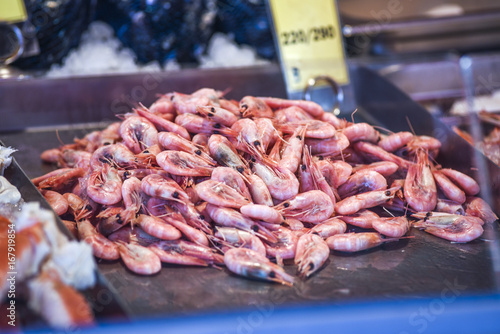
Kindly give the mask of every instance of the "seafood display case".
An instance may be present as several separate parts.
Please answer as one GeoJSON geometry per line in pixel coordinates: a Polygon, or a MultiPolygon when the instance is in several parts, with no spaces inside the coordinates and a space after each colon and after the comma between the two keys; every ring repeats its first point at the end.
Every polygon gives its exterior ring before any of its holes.
{"type": "MultiPolygon", "coordinates": [[[[164,265],[159,274],[149,277],[134,275],[119,261],[98,261],[99,272],[123,302],[132,323],[114,323],[103,319],[97,327],[81,331],[99,333],[112,329],[130,333],[138,331],[204,333],[274,332],[279,329],[294,333],[343,329],[349,332],[371,331],[374,325],[387,331],[400,333],[481,332],[500,330],[497,318],[500,311],[500,254],[498,221],[485,226],[485,232],[481,238],[465,244],[446,241],[412,228],[411,237],[356,254],[331,253],[326,266],[311,278],[299,281],[292,287],[245,279],[228,274],[224,268],[199,268],[164,265]]],[[[246,69],[216,70],[188,70],[177,73],[140,74],[95,78],[16,81],[0,82],[1,106],[0,141],[19,150],[14,157],[29,179],[50,171],[53,167],[42,163],[39,157],[42,151],[67,143],[115,120],[115,116],[139,102],[149,105],[159,94],[171,91],[190,92],[205,86],[228,91],[228,97],[238,99],[247,95],[284,97],[286,93],[279,68],[273,65],[246,69]]],[[[357,108],[354,118],[357,122],[364,121],[390,131],[413,131],[417,134],[433,136],[441,141],[442,147],[437,160],[438,164],[468,173],[472,170],[481,187],[480,196],[491,204],[495,212],[500,212],[500,169],[440,121],[379,75],[364,67],[352,64],[350,70],[357,108]]],[[[295,265],[286,265],[285,270],[292,275],[296,271],[295,265]]],[[[32,193],[33,199],[45,202],[40,194],[32,193]]]]}

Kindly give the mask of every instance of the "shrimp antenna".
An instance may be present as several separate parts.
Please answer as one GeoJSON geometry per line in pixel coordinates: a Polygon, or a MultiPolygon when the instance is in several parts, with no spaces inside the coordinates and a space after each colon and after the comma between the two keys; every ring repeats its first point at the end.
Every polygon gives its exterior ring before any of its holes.
{"type": "Polygon", "coordinates": [[[396,216],[386,208],[384,207],[382,207],[383,210],[391,216],[394,217],[396,216]]]}
{"type": "Polygon", "coordinates": [[[411,131],[415,136],[416,134],[412,126],[408,116],[405,117],[408,125],[411,131]]]}
{"type": "Polygon", "coordinates": [[[351,114],[351,117],[352,123],[356,123],[354,121],[354,114],[358,111],[357,107],[351,114]]]}

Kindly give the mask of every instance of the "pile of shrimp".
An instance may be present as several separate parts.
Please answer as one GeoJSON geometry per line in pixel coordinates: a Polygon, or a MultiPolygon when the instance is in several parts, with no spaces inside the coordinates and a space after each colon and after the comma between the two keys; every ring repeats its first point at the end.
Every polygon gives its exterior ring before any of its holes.
{"type": "Polygon", "coordinates": [[[204,88],[191,94],[171,93],[162,96],[148,108],[141,105],[120,117],[121,121],[62,146],[42,153],[43,161],[56,164],[61,168],[32,180],[75,236],[91,244],[95,257],[106,260],[120,260],[135,274],[150,275],[159,272],[163,263],[194,266],[226,266],[229,271],[239,275],[291,285],[296,278],[284,271],[284,263],[295,263],[298,277],[305,279],[321,269],[332,251],[358,252],[407,237],[412,227],[454,242],[468,242],[481,236],[484,224],[493,222],[498,218],[485,201],[475,196],[480,190],[475,180],[464,173],[439,166],[434,162],[441,145],[437,139],[405,132],[383,134],[369,124],[349,122],[325,111],[315,102],[265,97],[244,96],[239,102],[225,99],[220,91],[204,88]]]}

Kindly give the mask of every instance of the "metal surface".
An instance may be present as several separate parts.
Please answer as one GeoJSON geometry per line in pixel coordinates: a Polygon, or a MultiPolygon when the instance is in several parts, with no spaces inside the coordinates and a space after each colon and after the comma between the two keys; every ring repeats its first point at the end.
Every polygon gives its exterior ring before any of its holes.
{"type": "MultiPolygon", "coordinates": [[[[121,262],[99,262],[99,270],[122,297],[134,318],[191,316],[204,314],[215,315],[238,310],[250,312],[268,307],[278,310],[307,306],[319,308],[323,305],[339,306],[362,301],[377,300],[397,304],[404,300],[424,300],[440,295],[454,287],[460,296],[473,295],[499,296],[498,223],[487,228],[483,238],[467,244],[454,244],[416,230],[412,231],[413,238],[387,244],[372,250],[354,254],[344,254],[333,252],[325,268],[308,280],[298,282],[292,288],[269,283],[253,281],[231,275],[224,269],[183,267],[165,264],[160,274],[150,277],[138,276],[127,271],[121,262]]],[[[487,166],[490,180],[482,190],[486,198],[494,198],[495,211],[500,212],[500,172],[498,168],[479,154],[464,141],[392,85],[373,72],[360,67],[353,67],[351,73],[359,111],[355,115],[358,120],[365,120],[394,131],[409,130],[408,120],[417,134],[433,135],[443,142],[443,148],[437,163],[470,173],[470,166],[477,165],[474,159],[481,159],[483,165],[487,166]]],[[[43,149],[59,146],[60,142],[69,143],[74,136],[80,137],[93,129],[87,125],[75,125],[75,128],[62,128],[57,135],[55,129],[43,129],[0,134],[0,138],[7,144],[19,149],[16,158],[31,177],[39,175],[51,168],[41,163],[38,156],[43,149]]],[[[233,92],[236,99],[246,95],[244,77],[233,78],[229,77],[223,81],[237,83],[233,92]]],[[[253,88],[251,93],[257,95],[273,95],[273,91],[265,91],[262,85],[253,88]]],[[[207,79],[203,84],[218,87],[222,87],[216,76],[211,85],[207,79]]],[[[293,274],[295,269],[294,265],[286,265],[286,271],[293,274]]],[[[182,86],[181,91],[191,91],[199,87],[182,86]]],[[[175,80],[168,83],[175,88],[175,80]]],[[[47,124],[55,119],[46,119],[47,124]]],[[[63,114],[70,111],[58,110],[63,114]]]]}

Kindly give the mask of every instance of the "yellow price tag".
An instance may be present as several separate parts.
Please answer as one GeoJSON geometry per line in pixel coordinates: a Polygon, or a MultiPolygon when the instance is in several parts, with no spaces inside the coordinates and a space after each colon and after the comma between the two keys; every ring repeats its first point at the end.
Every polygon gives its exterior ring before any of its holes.
{"type": "Polygon", "coordinates": [[[309,79],[319,76],[330,76],[341,86],[349,83],[348,71],[345,62],[344,51],[341,32],[335,0],[269,0],[271,12],[273,17],[276,35],[280,51],[280,55],[287,84],[288,91],[303,91],[309,79]]]}
{"type": "Polygon", "coordinates": [[[0,0],[0,22],[16,23],[24,21],[27,19],[27,15],[25,5],[23,0],[0,0]]]}

